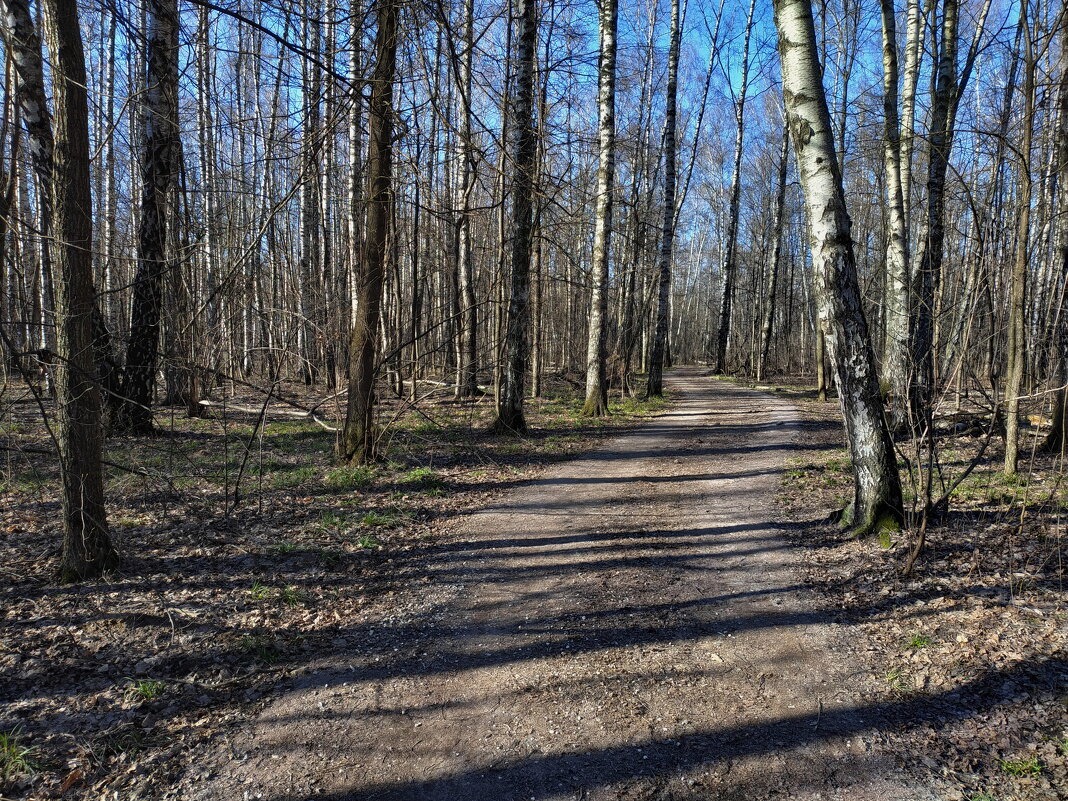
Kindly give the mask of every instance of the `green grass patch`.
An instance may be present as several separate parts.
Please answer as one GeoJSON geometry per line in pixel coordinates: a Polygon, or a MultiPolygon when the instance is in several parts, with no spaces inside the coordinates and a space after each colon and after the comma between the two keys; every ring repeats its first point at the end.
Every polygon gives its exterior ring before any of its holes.
{"type": "Polygon", "coordinates": [[[145,679],[127,679],[128,685],[126,691],[127,698],[149,701],[157,699],[163,694],[166,689],[166,682],[161,680],[145,679]]]}
{"type": "Polygon", "coordinates": [[[20,775],[35,775],[40,769],[39,752],[36,746],[26,744],[23,737],[21,727],[16,727],[8,732],[0,732],[0,778],[6,783],[13,778],[20,775]]]}
{"type": "Polygon", "coordinates": [[[274,472],[271,476],[270,484],[275,489],[283,489],[295,487],[305,483],[311,480],[316,476],[316,472],[315,468],[309,467],[294,467],[284,471],[274,472]]]}
{"type": "Polygon", "coordinates": [[[284,605],[291,608],[295,607],[303,601],[303,596],[297,588],[290,586],[279,591],[278,596],[278,600],[284,605]]]}
{"type": "Polygon", "coordinates": [[[430,467],[420,467],[411,470],[401,476],[399,482],[420,491],[443,488],[445,482],[440,475],[430,467]]]}
{"type": "Polygon", "coordinates": [[[382,547],[379,541],[370,533],[364,533],[357,539],[356,543],[360,548],[367,549],[377,549],[382,547]]]}
{"type": "Polygon", "coordinates": [[[1039,775],[1042,771],[1042,766],[1037,756],[1033,756],[1027,759],[1015,760],[998,760],[1002,771],[1010,775],[1020,777],[1039,775]]]}
{"type": "Polygon", "coordinates": [[[272,664],[280,659],[280,652],[273,636],[265,634],[246,634],[241,637],[238,644],[240,649],[257,661],[266,664],[272,664]]]}
{"type": "Polygon", "coordinates": [[[374,481],[376,475],[374,468],[364,465],[355,465],[351,466],[339,466],[328,471],[324,477],[323,482],[326,486],[334,490],[341,491],[351,490],[370,486],[374,481]]]}
{"type": "Polygon", "coordinates": [[[903,670],[899,668],[895,668],[890,670],[884,675],[884,679],[891,690],[901,693],[907,692],[909,688],[907,673],[903,670]]]}

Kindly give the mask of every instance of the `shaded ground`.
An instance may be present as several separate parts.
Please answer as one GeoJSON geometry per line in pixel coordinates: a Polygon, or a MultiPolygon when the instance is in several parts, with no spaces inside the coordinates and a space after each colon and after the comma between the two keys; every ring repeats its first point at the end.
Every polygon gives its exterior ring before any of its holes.
{"type": "Polygon", "coordinates": [[[903,777],[894,763],[871,749],[872,734],[891,719],[936,724],[952,701],[902,699],[865,706],[847,624],[837,606],[821,600],[795,579],[796,554],[781,537],[775,506],[786,459],[797,451],[794,410],[781,401],[686,371],[672,380],[682,399],[663,416],[585,457],[559,466],[468,520],[451,540],[427,551],[424,587],[400,589],[393,620],[346,620],[340,632],[352,646],[346,653],[318,661],[248,725],[206,746],[171,796],[195,799],[540,799],[838,799],[907,801],[937,797],[903,777]]]}
{"type": "MultiPolygon", "coordinates": [[[[417,409],[388,397],[382,407],[386,462],[372,469],[337,467],[332,457],[333,435],[315,423],[281,417],[293,407],[272,401],[266,427],[255,427],[263,397],[239,396],[211,409],[210,419],[189,420],[160,408],[156,420],[165,433],[155,438],[116,438],[108,441],[108,507],[112,534],[125,558],[120,571],[103,581],[63,586],[55,582],[59,537],[55,460],[36,407],[19,386],[0,386],[0,799],[79,798],[157,799],[172,784],[196,747],[249,717],[310,660],[366,647],[378,638],[368,628],[385,630],[425,608],[417,592],[429,578],[421,569],[425,552],[435,550],[455,517],[492,501],[504,488],[536,475],[545,466],[573,457],[659,408],[658,404],[615,403],[608,421],[586,421],[576,416],[582,400],[558,383],[549,387],[554,395],[527,405],[535,435],[523,440],[486,434],[493,405],[490,398],[453,404],[446,393],[422,398],[417,409]]],[[[316,401],[307,390],[289,385],[278,390],[309,405],[316,401]]]]}
{"type": "MultiPolygon", "coordinates": [[[[789,457],[783,499],[796,523],[789,532],[799,547],[804,582],[816,588],[822,603],[838,609],[866,677],[864,701],[872,705],[931,707],[937,713],[931,721],[908,716],[892,719],[879,737],[905,762],[942,778],[944,798],[974,801],[1040,801],[1068,799],[1068,605],[1064,465],[1060,457],[1036,451],[1044,431],[1028,429],[1021,438],[1021,476],[1008,481],[1001,473],[1002,443],[996,437],[972,474],[954,492],[949,514],[931,521],[927,549],[911,578],[901,574],[913,534],[901,531],[882,543],[850,540],[829,529],[820,520],[848,497],[852,483],[837,404],[813,402],[810,391],[778,387],[779,392],[800,407],[804,421],[796,453],[789,457]]],[[[945,434],[938,441],[945,483],[949,485],[980,451],[981,436],[945,434]]]]}

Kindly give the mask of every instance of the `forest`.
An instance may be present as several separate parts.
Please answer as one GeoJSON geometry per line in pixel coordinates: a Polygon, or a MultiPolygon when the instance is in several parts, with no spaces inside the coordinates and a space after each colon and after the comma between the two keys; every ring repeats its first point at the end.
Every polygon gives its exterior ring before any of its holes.
{"type": "Polygon", "coordinates": [[[296,0],[0,0],[0,577],[0,798],[233,798],[257,784],[267,798],[546,798],[722,798],[747,785],[752,798],[1068,799],[1068,678],[1064,544],[1068,318],[1068,6],[1046,0],[296,0]],[[492,733],[511,720],[497,760],[455,739],[461,717],[408,724],[418,712],[463,706],[492,733]],[[711,699],[720,680],[745,701],[737,722],[711,699]],[[308,705],[337,706],[349,746],[308,705]],[[350,678],[352,699],[330,696],[333,670],[350,678]],[[657,648],[674,649],[671,669],[646,662],[657,648]],[[584,723],[552,723],[569,706],[584,723]],[[819,688],[841,684],[849,703],[819,688]],[[428,681],[425,698],[403,682],[428,681]]]}

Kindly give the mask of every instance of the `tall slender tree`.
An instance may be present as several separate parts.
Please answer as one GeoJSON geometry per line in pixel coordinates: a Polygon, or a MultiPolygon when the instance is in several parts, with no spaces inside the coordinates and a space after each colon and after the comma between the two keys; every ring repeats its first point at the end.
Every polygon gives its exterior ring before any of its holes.
{"type": "Polygon", "coordinates": [[[1032,169],[1032,149],[1035,103],[1036,63],[1032,31],[1028,19],[1029,0],[1020,0],[1019,15],[1019,27],[1023,37],[1023,111],[1021,119],[1022,131],[1019,147],[1020,174],[1016,239],[1009,289],[1009,329],[1008,334],[1005,397],[1005,444],[1003,472],[1011,477],[1017,472],[1019,453],[1019,412],[1025,365],[1026,310],[1025,295],[1029,250],[1030,223],[1033,192],[1032,169]]]}
{"type": "Polygon", "coordinates": [[[743,152],[746,115],[746,103],[749,86],[749,56],[755,6],[755,0],[750,0],[743,40],[740,86],[735,106],[735,142],[732,177],[730,191],[727,227],[721,264],[721,279],[722,283],[719,322],[716,340],[715,369],[716,374],[727,373],[727,357],[731,326],[731,320],[737,276],[736,250],[740,217],[741,189],[741,169],[743,152]]]}
{"type": "Polygon", "coordinates": [[[475,189],[476,151],[473,135],[473,93],[474,23],[475,10],[473,0],[464,0],[463,47],[458,78],[458,88],[461,106],[461,128],[458,140],[460,161],[459,204],[456,226],[459,289],[461,312],[461,340],[459,352],[459,364],[456,392],[457,397],[471,397],[478,393],[477,375],[478,325],[471,221],[475,189]]]}
{"type": "Polygon", "coordinates": [[[789,126],[787,117],[784,111],[781,151],[779,158],[777,180],[778,187],[776,197],[774,215],[771,228],[773,237],[772,250],[769,260],[765,310],[761,331],[756,376],[758,382],[764,378],[771,343],[773,323],[775,316],[776,299],[784,234],[784,217],[787,183],[789,140],[789,126]]]}
{"type": "Polygon", "coordinates": [[[891,419],[893,428],[903,424],[907,416],[909,337],[909,276],[908,233],[902,176],[902,157],[901,136],[898,112],[898,86],[899,80],[896,18],[893,0],[880,0],[882,27],[884,133],[883,138],[885,186],[887,196],[886,217],[886,301],[882,374],[882,385],[891,402],[891,419]]]}
{"type": "Polygon", "coordinates": [[[524,384],[529,354],[529,306],[533,219],[533,185],[537,153],[534,122],[534,79],[537,37],[536,0],[514,0],[514,14],[516,26],[514,84],[509,122],[512,139],[510,146],[512,171],[509,267],[509,290],[504,337],[504,365],[493,430],[523,433],[526,429],[524,409],[524,384]]]}
{"type": "Polygon", "coordinates": [[[1065,413],[1068,408],[1068,216],[1065,198],[1068,191],[1068,15],[1062,15],[1061,22],[1062,43],[1057,65],[1057,85],[1056,174],[1060,195],[1061,211],[1056,226],[1055,266],[1059,273],[1059,282],[1055,296],[1057,304],[1054,310],[1059,323],[1054,334],[1054,378],[1058,389],[1055,396],[1051,429],[1042,445],[1043,450],[1054,453],[1064,453],[1068,444],[1068,428],[1065,423],[1065,413]]]}
{"type": "Polygon", "coordinates": [[[93,318],[97,308],[93,276],[87,75],[76,0],[45,0],[44,19],[50,59],[54,113],[51,120],[45,103],[41,44],[27,0],[1,0],[5,37],[20,80],[18,96],[27,130],[34,167],[40,179],[42,205],[47,209],[48,235],[55,245],[52,253],[57,276],[55,302],[56,338],[56,436],[59,452],[63,530],[60,576],[66,582],[98,576],[119,563],[108,533],[103,483],[102,454],[103,437],[101,399],[95,373],[93,318]]]}
{"type": "Polygon", "coordinates": [[[127,348],[119,407],[113,415],[113,423],[132,434],[141,435],[151,434],[154,430],[152,408],[159,354],[164,280],[167,270],[174,267],[168,248],[168,226],[174,218],[173,207],[179,147],[178,104],[178,0],[148,0],[147,69],[140,164],[142,187],[138,239],[138,264],[133,289],[129,343],[127,348]]]}
{"type": "Polygon", "coordinates": [[[665,119],[663,139],[664,183],[661,236],[658,265],[656,317],[648,370],[647,397],[663,396],[663,372],[667,345],[675,220],[676,186],[676,138],[678,75],[682,28],[679,0],[672,0],[667,72],[667,82],[665,102],[665,119]]]}
{"type": "Polygon", "coordinates": [[[901,488],[890,432],[883,417],[873,349],[863,311],[851,231],[828,105],[823,83],[810,0],[775,0],[774,8],[782,70],[784,99],[806,208],[815,276],[819,324],[826,334],[854,469],[854,499],[845,518],[858,535],[901,522],[903,514],[901,488]]]}
{"type": "Polygon", "coordinates": [[[607,346],[608,275],[612,226],[613,196],[615,173],[615,100],[616,70],[616,39],[618,23],[618,0],[602,0],[600,14],[599,107],[599,162],[598,166],[594,224],[595,228],[591,277],[592,287],[587,350],[586,395],[583,413],[589,416],[601,416],[607,413],[608,401],[608,385],[606,372],[607,346]]]}
{"type": "Polygon", "coordinates": [[[368,192],[365,233],[357,277],[358,288],[349,348],[349,384],[346,421],[339,446],[341,460],[349,462],[368,462],[376,457],[376,437],[374,426],[375,383],[384,286],[389,255],[392,251],[390,240],[394,185],[393,177],[394,87],[399,29],[399,0],[377,0],[377,29],[375,39],[375,66],[371,81],[371,93],[368,109],[369,117],[368,192]]]}

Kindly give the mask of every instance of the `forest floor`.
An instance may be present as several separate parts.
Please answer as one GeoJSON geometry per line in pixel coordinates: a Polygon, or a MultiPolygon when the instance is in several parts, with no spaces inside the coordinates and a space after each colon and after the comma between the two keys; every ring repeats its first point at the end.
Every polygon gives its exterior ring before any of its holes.
{"type": "MultiPolygon", "coordinates": [[[[936,424],[940,468],[933,497],[949,489],[975,459],[976,467],[951,493],[949,512],[930,521],[925,549],[911,577],[902,575],[915,531],[895,533],[879,542],[854,540],[826,524],[827,516],[851,497],[852,479],[837,402],[818,402],[809,387],[781,386],[768,389],[797,406],[803,420],[796,451],[787,461],[781,501],[800,563],[800,576],[835,613],[866,676],[865,705],[893,711],[878,738],[905,765],[939,779],[942,797],[951,801],[1047,801],[1068,799],[1068,491],[1063,457],[1041,453],[1043,408],[1032,400],[1026,419],[1036,421],[1022,432],[1019,476],[1007,478],[1002,474],[1003,440],[995,435],[984,450],[983,426],[973,425],[975,403],[963,402],[964,412],[944,415],[936,424]]],[[[917,494],[908,470],[902,470],[907,506],[917,494]]],[[[908,441],[899,443],[900,453],[909,454],[908,441]]]]}
{"type": "MultiPolygon", "coordinates": [[[[773,799],[1030,801],[1068,798],[1068,715],[1059,465],[1032,461],[1029,482],[996,481],[992,453],[955,497],[957,514],[931,528],[931,549],[911,580],[899,576],[907,536],[860,543],[834,534],[821,519],[848,494],[849,477],[835,404],[819,404],[795,386],[763,394],[686,369],[674,375],[669,410],[635,428],[657,406],[626,405],[606,422],[580,421],[574,397],[532,405],[536,436],[524,440],[480,434],[489,403],[429,404],[419,413],[398,406],[389,462],[374,470],[330,467],[332,436],[309,421],[273,422],[261,433],[248,413],[175,423],[170,441],[114,441],[110,460],[140,469],[111,476],[113,526],[127,557],[122,574],[100,584],[62,588],[51,581],[56,536],[47,457],[19,455],[0,491],[0,798],[157,799],[773,799]]],[[[30,426],[9,418],[3,432],[25,446],[30,426]]],[[[976,443],[963,438],[945,449],[962,464],[976,443]]]]}
{"type": "MultiPolygon", "coordinates": [[[[268,404],[265,426],[256,425],[265,397],[246,388],[210,409],[205,419],[187,419],[180,409],[158,409],[156,438],[114,438],[107,442],[109,524],[124,565],[105,581],[63,586],[54,582],[59,547],[58,482],[50,441],[30,392],[17,383],[0,387],[0,799],[155,799],[164,796],[198,744],[212,740],[253,715],[312,660],[365,647],[371,640],[351,628],[355,620],[388,628],[427,585],[422,556],[442,545],[460,517],[486,505],[503,491],[603,442],[660,410],[664,402],[613,401],[611,417],[591,421],[578,415],[583,401],[565,380],[555,380],[544,398],[527,403],[530,437],[491,436],[492,397],[453,403],[448,388],[425,384],[417,406],[386,396],[381,407],[383,462],[372,468],[338,467],[332,455],[335,435],[308,419],[289,419],[298,405],[307,408],[322,400],[299,385],[278,386],[268,404]]],[[[323,404],[318,414],[336,424],[337,404],[323,404]]]]}

